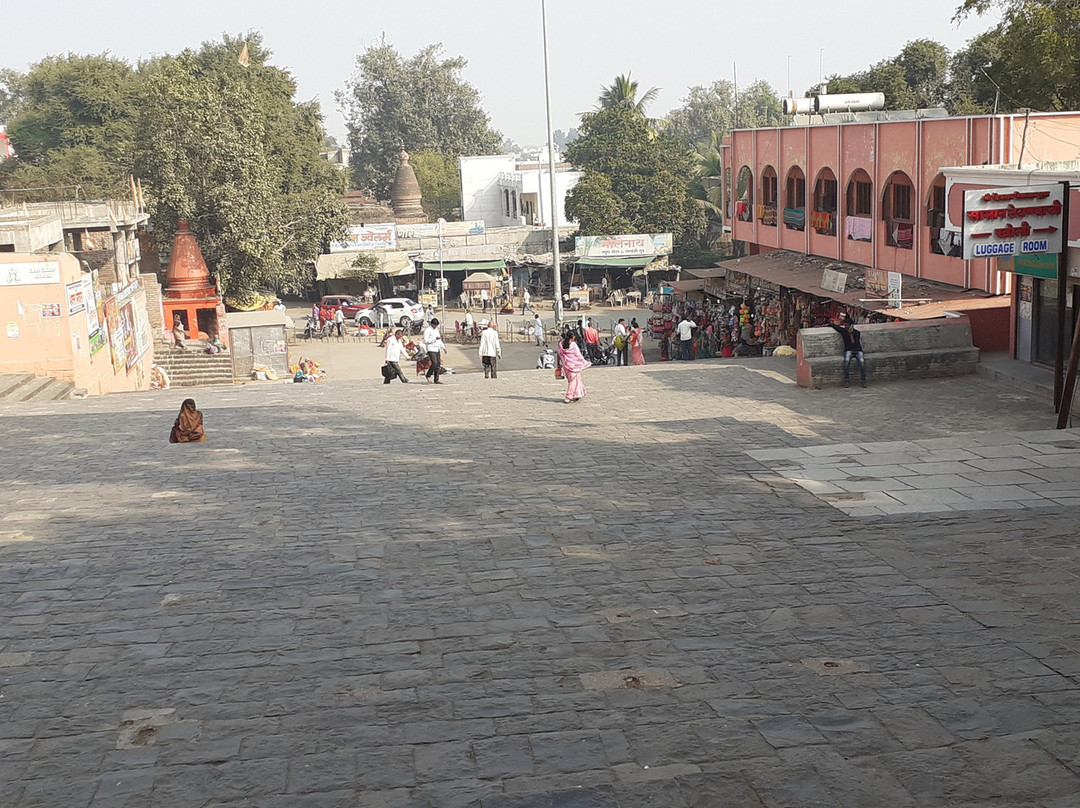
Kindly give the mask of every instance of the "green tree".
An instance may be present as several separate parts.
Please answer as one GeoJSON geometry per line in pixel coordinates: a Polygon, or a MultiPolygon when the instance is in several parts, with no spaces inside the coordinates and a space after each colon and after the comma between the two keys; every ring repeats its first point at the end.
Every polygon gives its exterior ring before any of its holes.
{"type": "Polygon", "coordinates": [[[294,102],[295,82],[286,71],[267,64],[270,56],[258,34],[243,38],[225,36],[221,42],[205,43],[200,49],[158,59],[144,67],[145,83],[139,106],[137,164],[147,181],[153,224],[166,245],[180,218],[189,221],[212,271],[217,273],[227,294],[238,299],[259,288],[298,293],[309,283],[309,265],[330,241],[342,237],[346,221],[343,175],[320,156],[325,136],[316,104],[294,102]],[[251,65],[241,67],[236,58],[246,42],[251,65]]]}
{"type": "MultiPolygon", "coordinates": [[[[983,14],[993,11],[1001,14],[1000,22],[977,40],[980,49],[977,56],[985,59],[981,73],[1005,101],[1002,107],[1015,109],[1024,107],[1045,111],[1073,110],[1080,108],[1080,3],[1070,0],[966,0],[957,10],[957,17],[962,18],[970,14],[983,14]],[[1004,44],[994,48],[995,41],[1004,44]]],[[[975,90],[973,97],[981,95],[975,90]]]]}
{"type": "Polygon", "coordinates": [[[365,284],[375,284],[378,279],[379,259],[373,251],[362,251],[357,253],[345,276],[365,284]]]}
{"type": "Polygon", "coordinates": [[[0,78],[0,108],[7,119],[6,127],[18,158],[9,168],[4,183],[7,187],[35,187],[41,183],[53,185],[82,185],[86,196],[112,195],[126,188],[132,163],[139,77],[129,64],[106,54],[85,56],[69,54],[65,56],[50,56],[34,65],[24,77],[7,70],[0,78]]]}
{"type": "Polygon", "coordinates": [[[688,149],[695,149],[710,142],[714,134],[725,135],[735,127],[735,94],[733,84],[725,80],[717,80],[707,87],[703,86],[690,87],[687,96],[681,100],[682,106],[669,112],[664,132],[688,149]]]}
{"type": "Polygon", "coordinates": [[[617,108],[624,108],[633,110],[644,116],[646,107],[655,100],[659,93],[659,88],[653,87],[646,91],[638,98],[639,83],[632,80],[630,73],[616,77],[611,85],[603,88],[598,101],[598,110],[617,108]]]}
{"type": "Polygon", "coordinates": [[[787,118],[783,114],[782,101],[770,84],[766,81],[760,79],[753,82],[738,95],[737,118],[737,126],[744,128],[771,127],[787,124],[787,118]]]}
{"type": "Polygon", "coordinates": [[[383,41],[371,46],[357,57],[355,71],[338,100],[346,115],[352,158],[352,172],[354,185],[384,199],[388,197],[402,144],[411,152],[434,151],[453,158],[463,155],[492,154],[499,152],[502,135],[490,128],[488,114],[482,109],[480,93],[459,75],[468,63],[462,58],[445,58],[440,44],[429,45],[410,58],[403,58],[394,47],[383,41]]]}
{"type": "Polygon", "coordinates": [[[441,218],[448,220],[460,220],[460,170],[456,159],[433,151],[426,151],[410,156],[410,164],[413,168],[421,190],[423,208],[431,222],[441,218]]]}
{"type": "Polygon", "coordinates": [[[627,105],[602,109],[582,116],[579,138],[568,148],[567,159],[587,175],[567,196],[566,211],[568,216],[577,220],[583,235],[611,235],[615,225],[626,224],[631,232],[671,232],[676,240],[696,238],[705,228],[704,216],[700,207],[687,193],[687,185],[693,173],[693,162],[689,154],[675,142],[655,132],[638,108],[627,105]]]}

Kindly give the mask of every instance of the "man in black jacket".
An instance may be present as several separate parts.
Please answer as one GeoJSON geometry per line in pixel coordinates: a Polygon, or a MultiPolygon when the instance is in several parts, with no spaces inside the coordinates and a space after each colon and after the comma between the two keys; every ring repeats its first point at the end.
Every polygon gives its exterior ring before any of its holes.
{"type": "Polygon", "coordinates": [[[859,365],[862,388],[867,387],[865,365],[860,333],[854,326],[850,316],[845,315],[842,319],[838,318],[831,322],[830,326],[840,334],[844,345],[844,388],[850,387],[850,363],[853,358],[857,360],[859,365]]]}

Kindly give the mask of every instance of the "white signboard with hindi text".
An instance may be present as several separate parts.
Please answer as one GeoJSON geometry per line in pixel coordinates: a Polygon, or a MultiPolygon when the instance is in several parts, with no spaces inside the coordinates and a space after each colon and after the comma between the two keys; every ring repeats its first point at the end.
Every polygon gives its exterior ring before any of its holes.
{"type": "Polygon", "coordinates": [[[0,286],[8,286],[31,285],[59,283],[61,278],[60,271],[60,265],[58,261],[39,261],[37,262],[21,262],[0,264],[0,286]]]}
{"type": "Polygon", "coordinates": [[[396,249],[397,243],[396,225],[392,223],[383,223],[348,227],[345,241],[330,243],[330,253],[349,252],[371,250],[379,250],[396,249]]]}
{"type": "Polygon", "coordinates": [[[1060,183],[1040,186],[1009,187],[964,191],[965,208],[962,227],[964,259],[987,258],[1005,258],[1029,254],[1059,254],[1062,248],[1063,198],[1064,189],[1060,183]]]}
{"type": "Polygon", "coordinates": [[[672,249],[672,233],[663,234],[643,234],[575,237],[575,252],[578,257],[628,257],[669,255],[672,249]]]}
{"type": "Polygon", "coordinates": [[[846,289],[846,285],[848,278],[848,274],[834,270],[824,269],[821,284],[822,289],[839,293],[844,293],[846,289]]]}

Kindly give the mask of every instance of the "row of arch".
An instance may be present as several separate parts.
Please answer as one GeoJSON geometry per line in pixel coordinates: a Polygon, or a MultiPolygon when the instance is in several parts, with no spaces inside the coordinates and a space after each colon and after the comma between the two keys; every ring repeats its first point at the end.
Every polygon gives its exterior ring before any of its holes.
{"type": "MultiPolygon", "coordinates": [[[[756,187],[752,170],[744,164],[737,175],[735,219],[747,222],[757,219],[762,225],[775,227],[782,223],[785,228],[802,231],[809,227],[822,235],[835,236],[840,225],[841,200],[843,204],[844,237],[857,241],[873,241],[875,196],[872,179],[864,169],[857,169],[850,174],[842,201],[839,195],[839,183],[832,169],[825,166],[819,170],[811,190],[811,205],[808,210],[806,176],[799,166],[790,166],[781,189],[776,170],[770,165],[765,166],[756,187]]],[[[895,171],[885,180],[878,198],[880,218],[885,224],[886,242],[889,246],[912,250],[916,220],[913,182],[904,171],[895,171]]],[[[925,203],[925,225],[931,229],[930,237],[934,252],[952,254],[947,243],[943,246],[939,243],[944,237],[945,178],[940,174],[932,184],[925,203]]]]}

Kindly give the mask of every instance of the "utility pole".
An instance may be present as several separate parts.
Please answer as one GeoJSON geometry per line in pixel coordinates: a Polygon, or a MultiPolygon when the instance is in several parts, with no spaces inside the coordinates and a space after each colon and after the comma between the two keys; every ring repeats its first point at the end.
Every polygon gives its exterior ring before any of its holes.
{"type": "Polygon", "coordinates": [[[562,318],[562,292],[559,245],[558,210],[556,175],[556,167],[552,115],[550,68],[547,27],[546,0],[541,0],[546,106],[549,156],[550,192],[550,221],[552,241],[552,257],[554,292],[553,316],[557,327],[562,318]]]}

